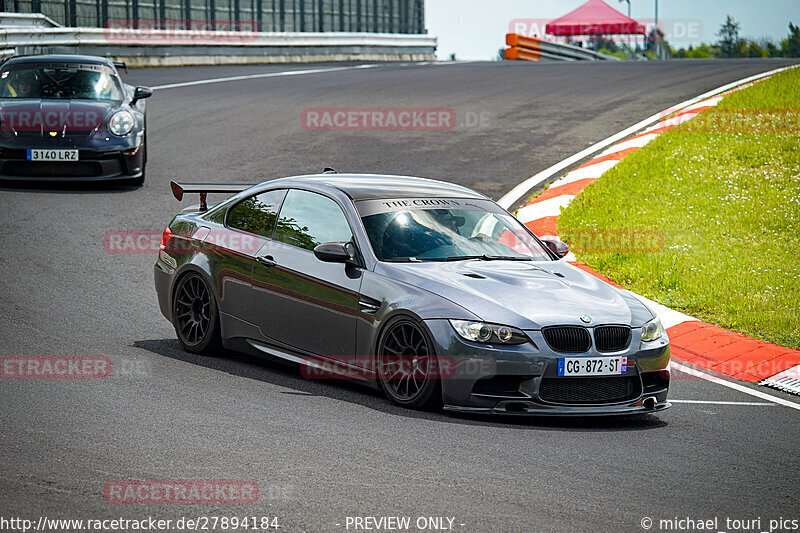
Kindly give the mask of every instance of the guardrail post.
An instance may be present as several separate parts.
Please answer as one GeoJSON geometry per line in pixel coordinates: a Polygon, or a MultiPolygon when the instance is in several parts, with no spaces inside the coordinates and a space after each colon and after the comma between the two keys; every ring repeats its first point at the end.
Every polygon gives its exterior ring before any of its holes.
{"type": "Polygon", "coordinates": [[[98,23],[101,28],[108,28],[108,0],[100,0],[99,17],[97,20],[98,23]]]}
{"type": "Polygon", "coordinates": [[[318,16],[318,27],[317,31],[324,32],[324,9],[323,0],[318,0],[317,4],[318,16]]]}
{"type": "Polygon", "coordinates": [[[184,9],[184,18],[183,27],[188,30],[192,29],[191,24],[192,19],[191,4],[191,0],[185,0],[184,9]]]}
{"type": "MultiPolygon", "coordinates": [[[[159,5],[159,29],[165,29],[166,9],[166,0],[160,0],[159,5]]],[[[104,17],[107,21],[107,8],[108,8],[107,4],[108,0],[103,0],[105,7],[105,15],[104,17]]]]}
{"type": "Polygon", "coordinates": [[[234,31],[239,31],[240,27],[240,0],[234,0],[233,5],[234,15],[234,19],[233,24],[231,29],[234,31]]]}
{"type": "Polygon", "coordinates": [[[361,32],[362,30],[362,0],[356,0],[357,7],[356,12],[356,20],[357,32],[361,32]]]}
{"type": "Polygon", "coordinates": [[[285,0],[279,0],[280,4],[279,8],[280,12],[280,31],[283,32],[285,31],[285,0]]]}
{"type": "Polygon", "coordinates": [[[132,0],[132,10],[133,28],[138,30],[139,26],[139,0],[132,0]]]}
{"type": "Polygon", "coordinates": [[[67,20],[67,24],[73,27],[77,27],[77,9],[76,0],[68,0],[69,10],[69,16],[67,20]]]}

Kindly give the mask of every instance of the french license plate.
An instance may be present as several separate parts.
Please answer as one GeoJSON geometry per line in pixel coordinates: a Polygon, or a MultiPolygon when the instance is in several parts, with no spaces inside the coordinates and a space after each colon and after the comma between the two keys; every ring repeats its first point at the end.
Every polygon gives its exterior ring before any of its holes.
{"type": "Polygon", "coordinates": [[[71,149],[50,150],[48,149],[27,149],[27,160],[32,161],[78,161],[79,157],[79,151],[71,149]]]}
{"type": "Polygon", "coordinates": [[[558,358],[558,376],[590,376],[613,375],[627,374],[627,356],[619,356],[615,357],[602,357],[558,358]]]}

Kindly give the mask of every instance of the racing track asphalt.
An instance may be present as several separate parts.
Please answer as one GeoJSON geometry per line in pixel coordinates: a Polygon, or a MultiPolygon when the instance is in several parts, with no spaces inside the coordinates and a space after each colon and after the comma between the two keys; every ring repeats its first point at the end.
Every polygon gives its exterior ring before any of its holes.
{"type": "MultiPolygon", "coordinates": [[[[180,206],[169,193],[168,180],[251,182],[334,167],[341,170],[420,175],[460,182],[497,198],[528,176],[653,113],[725,83],[788,63],[779,60],[580,64],[464,63],[445,65],[399,65],[158,90],[148,103],[149,167],[145,187],[0,187],[2,298],[0,355],[103,354],[113,360],[112,376],[104,380],[0,380],[0,516],[83,518],[278,515],[284,531],[344,531],[345,516],[453,516],[456,531],[641,531],[642,518],[672,518],[797,518],[798,412],[704,381],[676,376],[671,395],[675,399],[758,404],[680,403],[659,415],[609,420],[489,420],[412,412],[393,407],[377,394],[356,385],[304,380],[297,370],[235,354],[219,359],[189,355],[181,351],[170,326],[158,311],[152,281],[153,255],[106,254],[102,239],[107,230],[161,230],[180,206]],[[242,479],[259,483],[259,503],[245,506],[111,505],[102,500],[104,482],[122,479],[242,479]],[[300,126],[304,107],[452,107],[461,124],[455,131],[434,133],[310,132],[300,126]],[[481,126],[464,126],[467,117],[484,117],[481,126]]],[[[128,81],[155,86],[182,81],[318,66],[254,66],[130,71],[128,81]]]]}

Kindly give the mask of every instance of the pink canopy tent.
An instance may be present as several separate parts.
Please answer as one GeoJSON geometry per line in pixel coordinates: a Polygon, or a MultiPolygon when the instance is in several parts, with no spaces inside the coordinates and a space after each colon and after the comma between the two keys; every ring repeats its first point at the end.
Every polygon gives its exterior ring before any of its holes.
{"type": "Polygon", "coordinates": [[[547,34],[563,36],[585,35],[636,34],[646,35],[646,30],[644,25],[614,9],[602,0],[588,0],[585,4],[565,15],[547,24],[545,30],[547,34]]]}

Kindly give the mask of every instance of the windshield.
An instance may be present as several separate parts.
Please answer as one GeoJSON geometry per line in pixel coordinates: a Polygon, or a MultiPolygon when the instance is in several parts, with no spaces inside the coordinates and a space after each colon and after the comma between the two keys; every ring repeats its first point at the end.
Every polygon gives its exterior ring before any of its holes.
{"type": "Polygon", "coordinates": [[[551,257],[528,231],[513,217],[490,201],[478,200],[437,199],[418,201],[440,204],[436,205],[415,205],[413,200],[368,202],[359,206],[364,226],[373,249],[379,260],[394,262],[434,261],[450,261],[476,259],[489,260],[521,260],[550,261],[551,257]]]}
{"type": "Polygon", "coordinates": [[[123,94],[118,79],[109,69],[101,68],[83,68],[72,66],[59,66],[27,65],[22,67],[4,71],[0,73],[0,97],[5,98],[81,99],[102,100],[112,100],[119,101],[123,99],[123,94]]]}

